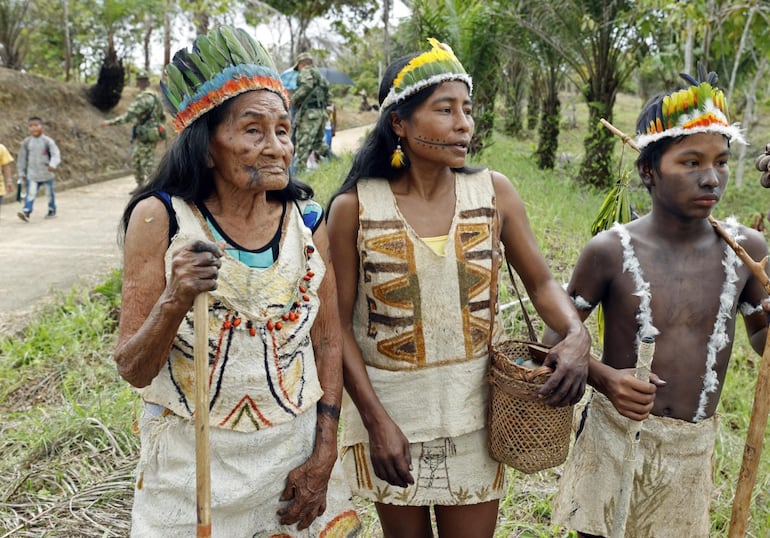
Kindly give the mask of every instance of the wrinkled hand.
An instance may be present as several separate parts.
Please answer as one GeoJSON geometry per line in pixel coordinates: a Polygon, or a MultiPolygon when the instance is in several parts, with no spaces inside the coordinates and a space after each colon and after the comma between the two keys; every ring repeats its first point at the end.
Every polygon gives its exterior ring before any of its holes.
{"type": "Polygon", "coordinates": [[[329,457],[320,457],[315,454],[307,461],[290,472],[287,477],[286,487],[280,497],[280,501],[292,501],[287,505],[277,511],[281,524],[286,525],[297,524],[297,529],[302,530],[308,528],[316,518],[324,513],[326,509],[326,495],[329,480],[336,456],[336,451],[329,457]]]}
{"type": "Polygon", "coordinates": [[[569,335],[552,347],[543,364],[551,367],[554,371],[538,392],[546,404],[556,407],[560,407],[575,404],[580,400],[584,393],[588,375],[591,340],[587,330],[583,330],[569,335]]]}
{"type": "Polygon", "coordinates": [[[606,395],[620,414],[630,419],[640,421],[646,419],[653,408],[657,387],[667,384],[654,373],[650,373],[649,382],[636,379],[635,375],[636,369],[629,369],[615,370],[608,382],[606,395]]]}
{"type": "Polygon", "coordinates": [[[770,188],[770,144],[767,144],[764,153],[758,156],[755,160],[755,166],[758,171],[763,172],[760,180],[762,186],[766,188],[770,188]]]}
{"type": "Polygon", "coordinates": [[[221,257],[224,253],[217,244],[199,240],[188,243],[172,254],[171,273],[165,293],[175,300],[188,310],[192,307],[193,301],[198,294],[216,289],[217,283],[218,271],[221,266],[221,257]]]}
{"type": "Polygon", "coordinates": [[[411,473],[411,455],[409,451],[409,441],[397,425],[388,417],[387,421],[375,427],[370,428],[369,435],[371,458],[374,472],[377,477],[395,486],[404,487],[414,483],[414,479],[411,473]]]}

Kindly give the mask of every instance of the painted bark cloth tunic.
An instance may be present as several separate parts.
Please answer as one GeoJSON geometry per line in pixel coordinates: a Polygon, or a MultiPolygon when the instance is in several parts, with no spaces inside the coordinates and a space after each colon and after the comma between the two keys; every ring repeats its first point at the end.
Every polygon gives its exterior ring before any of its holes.
{"type": "MultiPolygon", "coordinates": [[[[359,524],[338,466],[329,485],[326,512],[305,531],[279,524],[276,512],[284,503],[278,502],[289,471],[306,461],[313,451],[316,420],[315,404],[322,395],[309,334],[320,303],[316,292],[326,270],[322,258],[314,251],[311,231],[304,225],[299,211],[291,204],[285,215],[277,261],[266,269],[252,269],[229,255],[223,255],[217,289],[209,293],[209,373],[213,536],[230,537],[355,536],[359,524]]],[[[168,411],[160,416],[144,417],[140,422],[142,445],[132,522],[132,536],[151,537],[194,536],[196,523],[194,409],[193,313],[191,309],[181,323],[166,364],[150,386],[139,390],[144,400],[165,407],[168,411]]],[[[179,227],[166,254],[166,274],[170,277],[172,253],[193,239],[214,240],[202,214],[180,199],[171,198],[179,227]]]]}
{"type": "Polygon", "coordinates": [[[489,308],[494,272],[499,271],[499,258],[492,256],[498,248],[498,238],[493,236],[496,213],[494,189],[489,171],[485,170],[471,174],[455,174],[456,209],[442,257],[417,235],[402,216],[386,179],[361,180],[358,184],[359,210],[358,246],[360,257],[358,292],[354,310],[354,332],[379,399],[411,443],[415,484],[405,489],[392,486],[374,476],[369,455],[368,434],[355,407],[347,397],[343,409],[343,461],[349,483],[355,494],[380,502],[404,505],[442,504],[446,505],[473,504],[501,497],[505,470],[488,456],[486,427],[488,350],[492,320],[497,317],[489,308]]]}

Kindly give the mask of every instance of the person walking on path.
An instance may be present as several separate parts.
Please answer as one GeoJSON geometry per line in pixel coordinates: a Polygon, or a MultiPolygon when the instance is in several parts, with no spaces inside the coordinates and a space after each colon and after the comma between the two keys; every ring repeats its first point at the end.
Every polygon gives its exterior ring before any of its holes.
{"type": "Polygon", "coordinates": [[[19,150],[17,168],[19,176],[26,186],[26,194],[22,211],[17,213],[18,217],[27,223],[33,210],[35,200],[41,185],[45,185],[48,191],[49,197],[47,219],[55,216],[57,211],[54,186],[55,172],[61,162],[61,157],[59,149],[54,140],[43,133],[44,125],[42,118],[34,116],[28,119],[28,128],[30,135],[23,140],[19,150]]]}
{"type": "Polygon", "coordinates": [[[137,185],[143,185],[148,179],[150,174],[154,171],[156,146],[165,136],[165,129],[162,124],[165,116],[160,98],[150,87],[148,73],[141,71],[136,74],[136,84],[140,91],[130,105],[126,113],[110,120],[103,121],[101,126],[109,126],[129,122],[133,123],[131,142],[133,145],[132,158],[134,169],[134,174],[137,185]]]}
{"type": "MultiPolygon", "coordinates": [[[[718,431],[717,409],[731,355],[737,316],[740,312],[752,348],[761,355],[767,335],[767,295],[761,283],[713,228],[708,218],[724,194],[728,183],[731,146],[745,142],[739,126],[729,123],[724,96],[716,86],[716,73],[707,73],[699,66],[699,80],[683,74],[690,87],[654,96],[643,106],[637,122],[638,173],[651,198],[651,210],[647,215],[598,234],[589,241],[581,253],[567,289],[584,319],[601,304],[605,323],[602,359],[590,361],[588,381],[594,390],[580,420],[578,435],[562,475],[552,509],[552,522],[577,531],[579,536],[615,536],[624,529],[626,538],[710,536],[709,509],[713,490],[712,463],[718,431]],[[640,342],[654,337],[655,347],[650,373],[646,379],[635,378],[640,342]],[[630,491],[629,506],[616,507],[620,489],[630,491]],[[638,437],[628,434],[638,427],[638,437]]],[[[753,259],[760,260],[768,254],[763,234],[730,220],[723,226],[753,259]]],[[[559,341],[548,333],[544,341],[559,341]]]]}
{"type": "Polygon", "coordinates": [[[329,83],[314,64],[313,56],[308,51],[299,54],[294,68],[299,72],[297,88],[291,97],[296,110],[294,119],[295,129],[295,155],[294,164],[296,173],[300,174],[306,170],[308,159],[313,151],[315,157],[321,158],[330,156],[330,148],[325,141],[325,128],[327,120],[327,107],[331,104],[329,83]]]}
{"type": "Polygon", "coordinates": [[[0,170],[2,170],[2,181],[0,181],[0,208],[2,206],[4,194],[12,192],[13,187],[11,165],[13,158],[7,148],[2,144],[0,144],[0,170]]]}
{"type": "Polygon", "coordinates": [[[473,132],[471,78],[448,47],[431,38],[432,50],[403,57],[387,67],[378,93],[383,113],[354,159],[353,166],[329,207],[328,225],[332,260],[336,274],[342,325],[344,382],[353,404],[343,406],[342,462],[353,493],[375,504],[385,537],[431,537],[431,505],[441,538],[491,538],[496,527],[499,499],[506,495],[504,466],[488,456],[487,440],[489,344],[502,336],[496,304],[498,275],[503,254],[522,278],[540,316],[557,327],[564,340],[550,351],[545,363],[556,370],[540,391],[545,403],[559,407],[577,402],[583,394],[588,369],[590,337],[568,295],[552,275],[536,243],[523,202],[509,179],[494,170],[466,167],[467,152],[473,132]]]}

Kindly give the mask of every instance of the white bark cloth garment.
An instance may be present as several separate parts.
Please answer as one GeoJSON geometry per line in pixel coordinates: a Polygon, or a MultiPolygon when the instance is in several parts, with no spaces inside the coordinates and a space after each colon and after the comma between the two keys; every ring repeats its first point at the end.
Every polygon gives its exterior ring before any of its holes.
{"type": "MultiPolygon", "coordinates": [[[[280,526],[276,512],[288,472],[308,459],[314,447],[316,417],[315,404],[322,395],[309,333],[318,310],[317,288],[325,272],[322,258],[314,250],[311,231],[303,225],[299,210],[292,204],[284,220],[278,259],[267,269],[250,268],[226,254],[222,259],[217,289],[209,293],[209,364],[212,506],[212,533],[216,537],[291,536],[352,536],[357,532],[358,520],[349,498],[350,492],[341,481],[330,481],[327,510],[307,532],[298,533],[295,527],[280,526]]],[[[194,536],[196,523],[194,416],[193,314],[192,309],[181,323],[167,361],[149,387],[138,390],[146,402],[167,408],[165,415],[141,420],[142,446],[132,518],[132,537],[194,536]]],[[[201,212],[176,197],[172,201],[179,228],[166,254],[166,273],[170,275],[171,253],[194,239],[214,240],[201,212]]]]}
{"type": "Polygon", "coordinates": [[[438,254],[417,235],[402,216],[386,179],[367,179],[358,182],[359,212],[358,247],[360,257],[358,292],[353,316],[354,332],[366,363],[368,375],[382,404],[410,441],[416,483],[404,489],[392,486],[374,476],[369,453],[368,434],[354,405],[347,397],[343,402],[342,457],[348,481],[355,494],[376,502],[403,505],[451,505],[474,504],[499,498],[504,492],[504,467],[488,457],[486,421],[488,396],[488,346],[495,313],[490,311],[490,294],[501,264],[494,255],[499,249],[498,238],[494,236],[496,212],[494,187],[489,171],[455,175],[456,206],[443,256],[438,254]]]}
{"type": "MultiPolygon", "coordinates": [[[[697,423],[651,415],[643,422],[633,470],[634,478],[626,527],[625,538],[657,538],[708,537],[710,528],[709,509],[711,500],[714,448],[719,420],[714,416],[697,423]]],[[[607,537],[611,535],[615,505],[623,475],[624,462],[628,455],[628,430],[631,420],[621,416],[603,394],[595,390],[584,412],[585,419],[559,482],[559,488],[552,507],[552,522],[580,532],[607,537]]]]}

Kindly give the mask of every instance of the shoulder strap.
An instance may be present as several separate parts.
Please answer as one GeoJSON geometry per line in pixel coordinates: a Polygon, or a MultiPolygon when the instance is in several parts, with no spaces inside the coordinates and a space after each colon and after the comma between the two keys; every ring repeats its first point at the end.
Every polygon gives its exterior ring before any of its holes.
{"type": "Polygon", "coordinates": [[[296,201],[294,202],[303,220],[304,225],[313,233],[317,230],[323,220],[324,212],[322,206],[313,200],[309,199],[308,200],[296,201]]]}
{"type": "Polygon", "coordinates": [[[158,98],[153,92],[149,92],[153,99],[153,107],[146,111],[140,119],[140,123],[143,124],[147,123],[151,119],[155,112],[158,102],[158,98]]]}
{"type": "Polygon", "coordinates": [[[167,211],[169,219],[169,230],[168,232],[169,244],[178,231],[179,227],[175,211],[171,200],[171,196],[165,191],[156,191],[150,194],[162,201],[167,211]]]}

